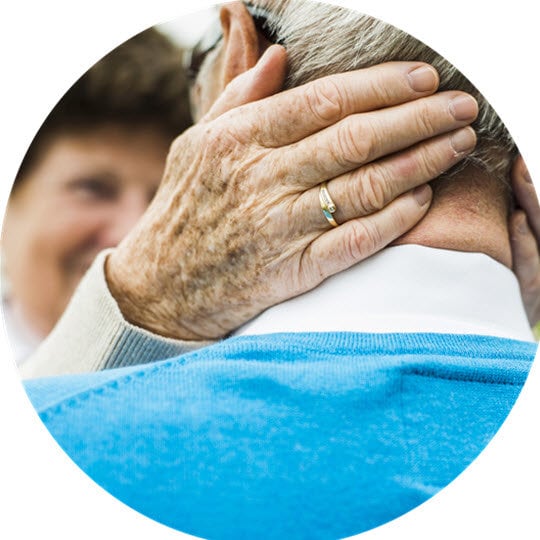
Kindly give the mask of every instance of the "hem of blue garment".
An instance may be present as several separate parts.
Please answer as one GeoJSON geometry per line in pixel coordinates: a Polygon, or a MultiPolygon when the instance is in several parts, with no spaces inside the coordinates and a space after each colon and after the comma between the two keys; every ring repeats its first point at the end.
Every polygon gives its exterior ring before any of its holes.
{"type": "Polygon", "coordinates": [[[482,358],[492,362],[503,361],[503,365],[496,365],[481,382],[486,383],[520,385],[524,383],[537,350],[537,343],[480,335],[425,333],[396,333],[312,332],[306,333],[280,333],[234,337],[183,355],[155,362],[85,374],[50,377],[25,381],[25,386],[31,401],[40,414],[71,398],[81,399],[84,394],[104,391],[107,386],[118,386],[137,378],[145,378],[162,371],[200,361],[234,361],[252,353],[256,356],[256,361],[277,363],[289,361],[296,351],[303,362],[316,362],[322,356],[338,360],[345,355],[353,355],[360,359],[364,356],[394,358],[413,375],[465,380],[478,380],[479,375],[475,367],[482,358]],[[445,370],[445,362],[453,357],[470,360],[470,365],[454,370],[452,364],[445,370]],[[519,369],[513,364],[513,370],[507,375],[504,362],[523,363],[519,369]],[[423,359],[420,363],[415,361],[419,356],[423,359]],[[410,354],[411,363],[407,363],[410,354]]]}

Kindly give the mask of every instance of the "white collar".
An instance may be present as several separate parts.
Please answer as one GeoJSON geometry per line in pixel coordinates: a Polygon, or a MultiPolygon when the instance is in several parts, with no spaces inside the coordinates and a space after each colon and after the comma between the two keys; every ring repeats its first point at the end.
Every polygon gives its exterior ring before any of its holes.
{"type": "Polygon", "coordinates": [[[343,331],[384,333],[389,332],[428,332],[490,335],[528,341],[534,340],[522,303],[517,279],[509,269],[485,254],[460,252],[413,245],[405,245],[387,248],[350,269],[330,278],[310,292],[272,307],[239,329],[234,335],[266,334],[278,332],[343,331]]]}

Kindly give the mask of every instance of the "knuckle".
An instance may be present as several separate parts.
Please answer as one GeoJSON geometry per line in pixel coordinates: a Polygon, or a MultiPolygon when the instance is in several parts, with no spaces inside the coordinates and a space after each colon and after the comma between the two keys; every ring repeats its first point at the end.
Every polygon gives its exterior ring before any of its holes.
{"type": "Polygon", "coordinates": [[[438,113],[438,109],[435,109],[427,100],[423,100],[417,104],[417,110],[415,116],[415,121],[417,132],[421,135],[428,135],[436,133],[436,116],[438,113]]]}
{"type": "Polygon", "coordinates": [[[428,151],[420,147],[419,149],[405,154],[398,163],[397,169],[397,173],[401,178],[414,179],[430,180],[440,175],[446,167],[447,158],[440,153],[437,149],[432,149],[428,151]]]}
{"type": "Polygon", "coordinates": [[[338,86],[330,79],[324,79],[314,84],[307,87],[307,92],[305,97],[309,110],[316,120],[321,123],[326,124],[342,117],[344,109],[343,104],[343,97],[342,92],[338,86]]]}
{"type": "Polygon", "coordinates": [[[422,167],[422,159],[419,160],[415,152],[405,152],[395,159],[395,165],[394,178],[409,179],[420,176],[421,172],[418,167],[422,167]]]}
{"type": "Polygon", "coordinates": [[[356,221],[350,222],[351,230],[347,238],[344,248],[346,256],[352,261],[360,261],[368,257],[377,251],[381,245],[382,240],[379,232],[376,227],[370,226],[367,221],[356,221]]]}
{"type": "MultiPolygon", "coordinates": [[[[402,87],[406,85],[404,79],[400,86],[400,79],[393,78],[390,85],[389,82],[389,74],[386,65],[386,70],[382,71],[382,66],[378,67],[375,78],[371,84],[373,94],[378,102],[384,104],[390,104],[395,102],[396,96],[403,92],[402,87]]],[[[396,75],[393,72],[392,75],[396,75]]]]}
{"type": "Polygon", "coordinates": [[[213,153],[215,152],[219,152],[227,146],[227,138],[228,131],[226,127],[220,124],[212,123],[205,127],[204,138],[204,143],[208,151],[213,153]]]}
{"type": "Polygon", "coordinates": [[[225,121],[213,122],[203,126],[203,131],[199,140],[199,144],[206,157],[213,163],[221,162],[224,167],[227,164],[231,166],[236,163],[245,158],[245,156],[251,153],[255,145],[245,137],[241,130],[237,130],[236,122],[225,121]]]}
{"type": "Polygon", "coordinates": [[[439,176],[451,165],[455,163],[455,152],[446,153],[435,148],[430,151],[426,150],[422,150],[414,154],[412,158],[413,163],[410,168],[414,171],[414,176],[431,180],[439,176]]]}
{"type": "Polygon", "coordinates": [[[392,214],[391,221],[394,227],[394,234],[396,237],[405,232],[413,225],[412,220],[417,214],[411,214],[410,210],[408,211],[406,207],[402,205],[396,205],[393,210],[392,214]]]}
{"type": "Polygon", "coordinates": [[[372,156],[375,136],[373,128],[370,124],[365,123],[360,127],[357,120],[353,117],[349,117],[346,121],[342,122],[339,129],[335,149],[335,159],[341,166],[348,167],[353,167],[368,162],[372,156]]]}
{"type": "Polygon", "coordinates": [[[296,288],[300,293],[306,291],[316,286],[327,277],[328,277],[330,273],[326,267],[323,260],[318,257],[313,255],[312,245],[308,245],[301,253],[297,275],[298,282],[297,283],[296,288]]]}
{"type": "Polygon", "coordinates": [[[388,199],[391,194],[389,188],[389,183],[386,179],[384,173],[378,168],[372,167],[363,172],[359,186],[358,199],[361,210],[366,214],[370,214],[378,211],[382,209],[386,206],[388,199]]]}

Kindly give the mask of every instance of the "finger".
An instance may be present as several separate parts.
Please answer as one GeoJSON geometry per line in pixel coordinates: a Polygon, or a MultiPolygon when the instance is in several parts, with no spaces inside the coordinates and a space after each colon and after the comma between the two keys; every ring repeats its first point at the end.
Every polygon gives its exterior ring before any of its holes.
{"type": "Polygon", "coordinates": [[[510,238],[512,251],[514,272],[516,273],[522,290],[528,291],[537,284],[540,288],[540,256],[537,242],[529,226],[525,213],[519,210],[510,217],[510,238]]]}
{"type": "Polygon", "coordinates": [[[279,45],[272,45],[265,52],[254,67],[235,78],[229,83],[206,115],[198,123],[208,122],[237,107],[268,97],[278,92],[282,89],[286,74],[287,60],[285,49],[279,45]]]}
{"type": "Polygon", "coordinates": [[[380,211],[367,217],[352,220],[323,234],[310,244],[303,256],[301,271],[302,275],[317,275],[318,283],[330,276],[344,270],[372,255],[409,230],[420,221],[427,211],[432,197],[432,192],[430,187],[426,185],[401,196],[380,211]]]}
{"type": "Polygon", "coordinates": [[[293,145],[285,147],[273,153],[274,167],[278,177],[283,177],[285,182],[305,188],[315,185],[326,179],[332,178],[382,157],[407,148],[421,141],[465,126],[475,120],[479,108],[474,98],[462,92],[444,92],[408,103],[374,112],[350,116],[338,123],[293,145]],[[290,163],[295,163],[296,167],[291,172],[290,163]]]}
{"type": "Polygon", "coordinates": [[[248,115],[246,111],[238,112],[237,129],[246,136],[265,147],[278,147],[298,141],[352,114],[375,110],[384,107],[393,106],[434,93],[438,87],[439,79],[436,70],[431,66],[418,62],[392,62],[355,71],[324,77],[287,91],[256,104],[248,115]]]}
{"type": "MultiPolygon", "coordinates": [[[[334,179],[328,182],[328,190],[337,208],[333,218],[339,223],[380,211],[398,196],[437,177],[443,172],[453,166],[471,152],[476,143],[476,134],[470,126],[445,135],[430,139],[400,153],[392,155],[334,179]]],[[[328,228],[329,224],[321,210],[318,196],[320,187],[314,187],[303,194],[306,207],[300,213],[304,216],[313,216],[311,222],[303,224],[311,230],[318,228],[328,228]]]]}
{"type": "Polygon", "coordinates": [[[529,224],[536,239],[537,244],[540,245],[540,207],[537,194],[526,166],[522,157],[518,156],[512,168],[511,176],[514,193],[519,207],[525,211],[529,224]]]}

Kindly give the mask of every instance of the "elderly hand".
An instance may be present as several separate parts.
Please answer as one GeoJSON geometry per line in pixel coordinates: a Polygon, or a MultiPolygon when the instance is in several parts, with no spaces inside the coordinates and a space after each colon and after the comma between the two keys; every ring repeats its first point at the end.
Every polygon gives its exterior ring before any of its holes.
{"type": "Polygon", "coordinates": [[[511,175],[512,184],[515,196],[517,207],[510,219],[510,236],[513,259],[513,269],[518,278],[524,303],[531,326],[539,325],[540,319],[540,205],[529,173],[521,156],[519,156],[514,164],[511,175]]]}
{"type": "Polygon", "coordinates": [[[282,48],[273,45],[254,68],[231,83],[208,115],[172,143],[161,188],[141,221],[109,257],[105,270],[110,289],[127,321],[164,336],[191,340],[220,338],[270,306],[311,289],[330,276],[372,255],[415,225],[427,211],[431,197],[431,188],[423,185],[460,160],[475,146],[476,137],[469,125],[478,114],[475,100],[462,92],[435,93],[439,81],[434,69],[418,62],[396,62],[321,79],[273,96],[283,83],[286,59],[282,48]],[[340,225],[334,228],[323,214],[319,200],[319,185],[326,180],[337,209],[333,217],[340,225]],[[265,69],[278,73],[273,83],[260,85],[265,69]]]}

